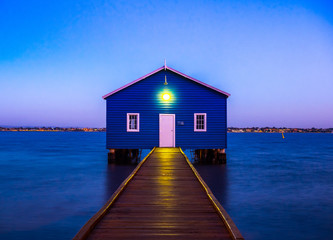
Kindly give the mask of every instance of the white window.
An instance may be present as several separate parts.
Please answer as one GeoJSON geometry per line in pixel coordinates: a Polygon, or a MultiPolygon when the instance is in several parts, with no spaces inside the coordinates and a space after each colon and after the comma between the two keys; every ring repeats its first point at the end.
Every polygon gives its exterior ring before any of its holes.
{"type": "Polygon", "coordinates": [[[207,130],[207,114],[205,113],[195,113],[194,116],[194,131],[199,132],[206,132],[207,130]]]}
{"type": "Polygon", "coordinates": [[[127,132],[139,132],[139,123],[140,125],[139,113],[127,113],[127,132]]]}

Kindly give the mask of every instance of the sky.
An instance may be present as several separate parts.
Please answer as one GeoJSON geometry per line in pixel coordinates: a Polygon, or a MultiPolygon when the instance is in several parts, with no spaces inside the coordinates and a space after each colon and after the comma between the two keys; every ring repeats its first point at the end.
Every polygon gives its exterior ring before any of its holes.
{"type": "Polygon", "coordinates": [[[120,1],[92,0],[22,1],[0,0],[0,126],[48,126],[71,127],[105,127],[105,113],[106,103],[102,96],[162,66],[165,58],[169,66],[231,94],[228,100],[228,127],[313,127],[324,128],[333,127],[333,1],[302,1],[298,0],[284,1],[240,1],[234,0],[206,1],[120,1]]]}

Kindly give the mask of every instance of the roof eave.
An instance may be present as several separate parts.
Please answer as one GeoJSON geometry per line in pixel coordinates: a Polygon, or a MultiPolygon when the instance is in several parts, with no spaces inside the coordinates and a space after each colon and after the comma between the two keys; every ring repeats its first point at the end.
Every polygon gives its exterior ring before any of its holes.
{"type": "Polygon", "coordinates": [[[139,78],[121,87],[103,96],[103,99],[105,99],[110,96],[117,92],[122,90],[142,80],[158,72],[163,69],[164,69],[164,66],[163,66],[139,78]]]}
{"type": "Polygon", "coordinates": [[[216,91],[225,95],[228,97],[230,96],[230,94],[221,90],[210,85],[203,82],[192,77],[180,72],[176,70],[171,68],[172,67],[167,67],[168,70],[169,68],[169,70],[174,72],[184,77],[189,79],[202,85],[206,87],[216,91]]]}

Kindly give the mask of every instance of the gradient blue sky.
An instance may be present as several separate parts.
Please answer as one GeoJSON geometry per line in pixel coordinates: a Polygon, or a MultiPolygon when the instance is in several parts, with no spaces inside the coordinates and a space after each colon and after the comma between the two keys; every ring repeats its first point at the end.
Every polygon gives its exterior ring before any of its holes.
{"type": "Polygon", "coordinates": [[[58,126],[105,127],[105,103],[103,95],[162,66],[166,57],[169,66],[231,94],[228,103],[228,126],[243,127],[249,126],[304,127],[333,127],[333,3],[329,1],[145,1],[104,1],[100,0],[78,1],[61,0],[55,1],[0,1],[0,126],[58,126]]]}

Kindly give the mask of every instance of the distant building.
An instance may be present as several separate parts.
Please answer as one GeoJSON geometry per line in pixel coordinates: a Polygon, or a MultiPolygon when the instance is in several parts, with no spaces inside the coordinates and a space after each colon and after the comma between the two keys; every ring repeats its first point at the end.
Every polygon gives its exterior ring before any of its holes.
{"type": "Polygon", "coordinates": [[[184,149],[225,149],[227,146],[227,98],[231,95],[227,93],[182,73],[165,65],[150,73],[122,87],[103,96],[107,103],[106,109],[107,117],[106,121],[107,141],[107,149],[147,149],[155,147],[181,147],[184,149]]]}

